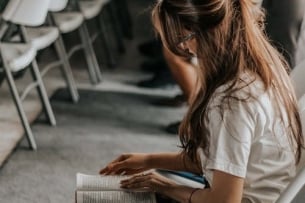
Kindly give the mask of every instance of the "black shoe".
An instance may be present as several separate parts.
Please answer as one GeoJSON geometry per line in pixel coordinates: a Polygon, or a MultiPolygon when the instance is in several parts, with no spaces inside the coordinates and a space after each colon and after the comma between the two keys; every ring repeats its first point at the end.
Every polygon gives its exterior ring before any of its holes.
{"type": "Polygon", "coordinates": [[[0,69],[0,86],[1,88],[3,81],[5,80],[5,76],[6,77],[4,72],[3,69],[0,69]]]}
{"type": "Polygon", "coordinates": [[[180,94],[178,95],[173,98],[159,100],[152,103],[154,105],[160,106],[173,107],[178,107],[183,106],[187,104],[187,98],[182,94],[180,94]]]}
{"type": "Polygon", "coordinates": [[[139,45],[138,48],[139,52],[145,56],[150,57],[154,57],[162,55],[162,44],[159,40],[155,39],[153,39],[145,42],[139,45]]]}
{"type": "Polygon", "coordinates": [[[166,63],[164,59],[162,58],[164,57],[161,57],[154,60],[151,60],[145,61],[142,63],[140,67],[143,72],[149,72],[156,73],[163,70],[168,68],[166,63]]]}
{"type": "Polygon", "coordinates": [[[165,71],[161,71],[155,74],[152,78],[147,80],[141,81],[137,84],[138,87],[149,88],[171,88],[175,86],[176,84],[176,83],[169,72],[167,70],[165,71]]]}
{"type": "Polygon", "coordinates": [[[179,128],[181,123],[180,121],[178,122],[172,123],[168,125],[165,129],[166,132],[172,134],[178,134],[179,130],[179,128]]]}

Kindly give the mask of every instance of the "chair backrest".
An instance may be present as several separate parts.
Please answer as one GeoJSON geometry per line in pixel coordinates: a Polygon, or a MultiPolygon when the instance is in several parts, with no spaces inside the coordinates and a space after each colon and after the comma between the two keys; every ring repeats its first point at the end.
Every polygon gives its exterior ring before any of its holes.
{"type": "Polygon", "coordinates": [[[54,12],[62,11],[65,7],[66,9],[67,3],[68,5],[69,0],[51,0],[50,3],[49,7],[49,11],[54,12]]]}
{"type": "Polygon", "coordinates": [[[290,74],[290,76],[294,84],[297,98],[300,99],[301,96],[305,94],[305,60],[304,60],[295,67],[290,74]]]}
{"type": "MultiPolygon", "coordinates": [[[[305,152],[303,149],[303,151],[300,163],[297,169],[297,174],[289,185],[285,190],[282,194],[281,192],[280,198],[275,202],[278,203],[288,203],[292,202],[305,185],[305,152]]],[[[299,101],[299,110],[301,118],[303,133],[303,137],[305,137],[305,95],[303,95],[299,101]]]]}
{"type": "Polygon", "coordinates": [[[17,24],[29,26],[38,26],[44,23],[44,22],[46,18],[49,6],[50,0],[10,0],[5,9],[2,15],[3,19],[10,22],[17,24]]]}

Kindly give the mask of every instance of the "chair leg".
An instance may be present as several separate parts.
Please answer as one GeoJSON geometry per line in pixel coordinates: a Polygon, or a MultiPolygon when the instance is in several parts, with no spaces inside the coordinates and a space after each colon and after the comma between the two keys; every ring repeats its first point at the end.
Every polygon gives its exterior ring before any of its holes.
{"type": "MultiPolygon", "coordinates": [[[[96,56],[95,51],[91,42],[92,41],[86,40],[88,49],[90,51],[90,55],[92,59],[95,69],[95,71],[98,82],[101,82],[102,80],[102,76],[99,64],[98,63],[96,56]]],[[[84,37],[85,35],[87,39],[91,39],[91,37],[88,30],[86,25],[84,23],[81,29],[84,33],[84,37]]]]}
{"type": "Polygon", "coordinates": [[[110,39],[107,32],[105,28],[106,26],[103,19],[102,18],[103,14],[101,14],[100,16],[99,14],[97,21],[98,19],[98,26],[101,33],[100,35],[100,39],[103,47],[105,48],[105,52],[107,60],[108,60],[108,64],[112,67],[116,65],[116,61],[115,57],[114,57],[112,52],[110,43],[110,39]]]}
{"type": "Polygon", "coordinates": [[[113,31],[116,39],[118,51],[121,53],[125,53],[126,50],[123,39],[122,29],[120,29],[119,24],[120,24],[120,20],[118,18],[116,14],[116,9],[113,4],[114,3],[110,3],[108,6],[108,8],[106,9],[110,18],[112,22],[110,22],[111,26],[113,27],[113,31]]]}
{"type": "Polygon", "coordinates": [[[79,96],[75,81],[73,75],[72,71],[67,54],[65,48],[63,41],[61,36],[59,36],[55,43],[55,48],[58,55],[58,56],[63,63],[61,67],[62,72],[69,90],[73,102],[76,103],[78,102],[79,98],[79,96]]]}
{"type": "Polygon", "coordinates": [[[56,122],[54,114],[52,109],[50,103],[45,87],[42,80],[41,76],[36,60],[34,60],[31,65],[30,67],[32,78],[33,76],[34,81],[37,81],[38,85],[37,89],[42,105],[45,112],[48,118],[49,123],[53,126],[57,125],[56,124],[56,122]]]}
{"type": "Polygon", "coordinates": [[[20,98],[19,94],[14,81],[11,71],[4,65],[5,72],[10,90],[11,93],[13,97],[14,102],[17,108],[18,113],[21,120],[22,125],[25,131],[26,137],[30,147],[33,150],[37,150],[37,147],[36,142],[34,137],[29,123],[24,110],[23,107],[22,102],[20,98]]]}
{"type": "Polygon", "coordinates": [[[90,78],[92,83],[94,84],[98,84],[101,80],[101,74],[99,66],[91,43],[87,40],[91,38],[90,37],[88,31],[84,23],[79,29],[79,33],[81,38],[82,43],[84,47],[85,56],[88,64],[88,69],[90,78]]]}

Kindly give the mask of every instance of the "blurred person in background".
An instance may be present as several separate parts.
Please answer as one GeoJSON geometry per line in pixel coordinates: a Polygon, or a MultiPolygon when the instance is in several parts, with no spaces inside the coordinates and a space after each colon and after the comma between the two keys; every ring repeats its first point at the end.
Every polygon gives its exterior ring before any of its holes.
{"type": "Polygon", "coordinates": [[[305,12],[305,0],[263,0],[262,6],[266,11],[266,32],[271,41],[284,56],[289,63],[292,70],[295,65],[295,56],[302,23],[305,12]]]}

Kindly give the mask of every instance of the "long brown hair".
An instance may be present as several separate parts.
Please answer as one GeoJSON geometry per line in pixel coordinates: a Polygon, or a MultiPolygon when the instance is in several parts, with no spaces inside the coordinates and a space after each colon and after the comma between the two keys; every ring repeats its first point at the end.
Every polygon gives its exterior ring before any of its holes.
{"type": "MultiPolygon", "coordinates": [[[[240,74],[245,71],[249,71],[262,80],[265,91],[270,90],[273,92],[277,106],[284,105],[288,118],[289,130],[289,138],[292,146],[295,150],[296,163],[299,162],[303,145],[303,139],[300,118],[297,107],[297,103],[293,88],[288,75],[289,67],[283,58],[276,49],[272,47],[265,36],[263,29],[263,13],[261,9],[253,4],[251,0],[159,0],[153,10],[152,17],[155,26],[160,35],[164,45],[176,55],[184,57],[186,56],[185,52],[178,47],[177,44],[186,31],[194,33],[197,45],[197,56],[199,64],[198,71],[198,85],[195,98],[189,108],[189,110],[181,124],[179,132],[181,144],[184,151],[193,161],[196,161],[196,152],[198,147],[202,147],[208,157],[209,151],[209,145],[210,133],[207,128],[204,119],[207,115],[207,106],[213,94],[218,87],[228,83],[232,84],[225,91],[228,95],[243,88],[237,85],[240,79],[240,74]]],[[[282,112],[281,116],[282,122],[284,117],[282,112]]]]}

